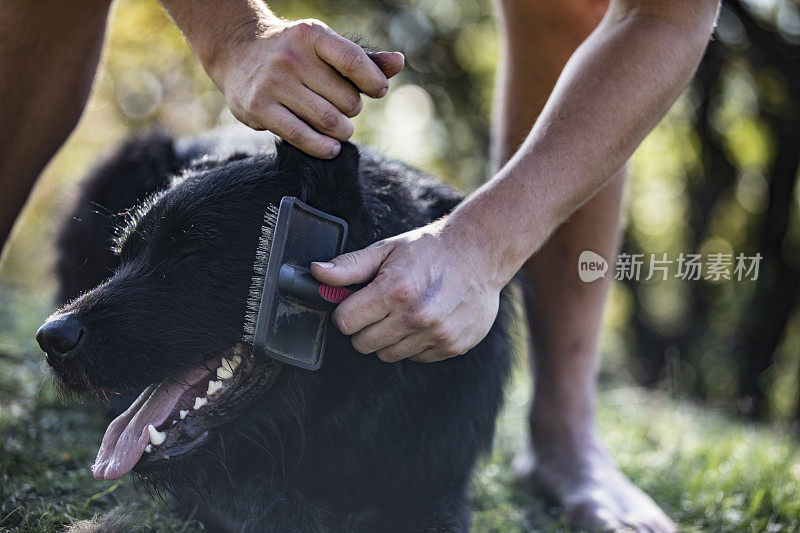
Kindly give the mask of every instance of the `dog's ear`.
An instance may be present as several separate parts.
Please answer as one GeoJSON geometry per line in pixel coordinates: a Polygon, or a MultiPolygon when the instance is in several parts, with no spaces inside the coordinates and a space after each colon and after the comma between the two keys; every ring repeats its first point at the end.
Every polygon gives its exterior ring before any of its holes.
{"type": "Polygon", "coordinates": [[[349,221],[353,220],[362,211],[363,201],[359,173],[360,156],[358,148],[350,142],[341,143],[341,152],[333,159],[325,160],[312,157],[284,141],[278,141],[276,145],[277,164],[286,174],[295,175],[299,181],[296,195],[302,201],[314,207],[349,221]]]}

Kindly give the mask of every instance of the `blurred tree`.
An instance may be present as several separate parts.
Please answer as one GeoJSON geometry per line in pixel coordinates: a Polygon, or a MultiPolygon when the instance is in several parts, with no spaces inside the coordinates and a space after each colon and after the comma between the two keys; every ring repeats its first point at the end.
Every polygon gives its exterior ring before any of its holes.
{"type": "MultiPolygon", "coordinates": [[[[800,301],[800,222],[796,185],[800,160],[800,18],[797,2],[745,2],[724,1],[715,39],[710,45],[690,91],[695,104],[692,117],[700,153],[700,167],[687,169],[688,214],[684,250],[702,252],[706,258],[711,251],[763,256],[758,281],[689,282],[685,306],[686,327],[670,332],[647,320],[646,299],[651,288],[646,282],[628,282],[634,296],[634,350],[642,360],[640,380],[654,384],[677,366],[684,391],[713,400],[736,400],[740,412],[761,418],[782,412],[769,402],[776,377],[770,373],[780,350],[787,350],[795,370],[800,349],[788,327],[800,301]]],[[[649,253],[655,251],[638,237],[634,218],[627,234],[625,249],[631,253],[649,253]]],[[[796,377],[790,391],[794,405],[800,406],[796,377]]]]}

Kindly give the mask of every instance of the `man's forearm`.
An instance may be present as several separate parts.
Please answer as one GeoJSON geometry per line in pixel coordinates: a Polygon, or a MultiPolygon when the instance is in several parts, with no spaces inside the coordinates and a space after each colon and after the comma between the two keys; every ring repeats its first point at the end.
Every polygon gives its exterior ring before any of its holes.
{"type": "Polygon", "coordinates": [[[498,265],[497,278],[503,284],[570,214],[602,187],[630,156],[647,133],[657,124],[691,79],[708,41],[716,12],[716,2],[705,0],[672,2],[615,2],[603,22],[570,59],[538,121],[521,148],[500,172],[459,207],[450,217],[449,230],[479,235],[488,248],[482,252],[498,265]]]}
{"type": "Polygon", "coordinates": [[[99,58],[110,0],[77,0],[66,2],[62,0],[12,0],[0,2],[0,119],[0,249],[3,245],[38,175],[75,126],[86,102],[99,58]]]}
{"type": "Polygon", "coordinates": [[[228,45],[228,41],[237,39],[240,34],[250,33],[257,27],[277,18],[269,9],[264,1],[257,0],[159,0],[186,37],[196,56],[207,70],[212,68],[220,51],[228,45]]]}

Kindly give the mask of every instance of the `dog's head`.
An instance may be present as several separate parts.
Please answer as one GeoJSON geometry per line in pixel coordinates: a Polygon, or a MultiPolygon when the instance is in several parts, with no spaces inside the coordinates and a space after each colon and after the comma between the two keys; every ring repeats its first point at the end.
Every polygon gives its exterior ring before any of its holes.
{"type": "Polygon", "coordinates": [[[36,334],[57,383],[75,393],[105,397],[139,395],[129,408],[109,425],[93,470],[96,478],[116,479],[136,467],[137,471],[157,478],[161,472],[180,470],[179,465],[244,442],[265,443],[265,432],[279,433],[283,419],[298,421],[301,393],[281,391],[314,383],[307,373],[267,360],[254,358],[250,346],[242,341],[246,307],[265,211],[290,194],[350,221],[357,215],[361,201],[358,180],[358,152],[346,143],[340,156],[330,162],[313,159],[282,143],[275,154],[201,165],[176,178],[170,186],[130,212],[115,243],[120,263],[108,280],[80,296],[52,315],[36,334]],[[238,419],[259,417],[260,423],[238,419]]]}

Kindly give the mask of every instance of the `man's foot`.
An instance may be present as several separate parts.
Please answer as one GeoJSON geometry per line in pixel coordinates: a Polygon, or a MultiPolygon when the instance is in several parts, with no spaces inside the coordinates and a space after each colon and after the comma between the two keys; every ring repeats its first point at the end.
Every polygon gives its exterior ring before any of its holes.
{"type": "Polygon", "coordinates": [[[677,530],[673,523],[651,498],[627,479],[604,448],[592,437],[577,446],[565,446],[561,443],[550,442],[529,450],[517,456],[512,466],[517,479],[533,484],[562,506],[571,527],[592,531],[612,531],[627,530],[653,532],[673,532],[677,530]]]}

